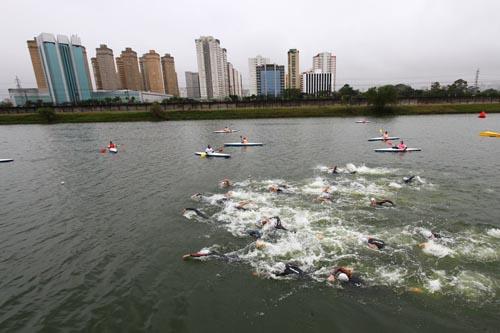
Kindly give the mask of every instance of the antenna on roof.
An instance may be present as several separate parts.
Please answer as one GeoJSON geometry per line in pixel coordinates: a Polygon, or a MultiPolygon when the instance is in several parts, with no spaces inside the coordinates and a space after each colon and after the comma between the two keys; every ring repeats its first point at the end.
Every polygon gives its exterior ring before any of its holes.
{"type": "Polygon", "coordinates": [[[15,79],[17,89],[21,89],[22,88],[21,86],[21,82],[19,78],[18,77],[17,75],[15,79]]]}

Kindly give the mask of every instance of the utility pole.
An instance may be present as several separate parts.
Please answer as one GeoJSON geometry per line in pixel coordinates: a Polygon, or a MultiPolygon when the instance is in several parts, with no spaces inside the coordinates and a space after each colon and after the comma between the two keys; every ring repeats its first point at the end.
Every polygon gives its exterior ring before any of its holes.
{"type": "Polygon", "coordinates": [[[479,67],[476,71],[475,80],[474,86],[476,90],[477,92],[479,88],[478,86],[478,83],[480,70],[479,67]]]}
{"type": "MultiPolygon", "coordinates": [[[[21,82],[18,76],[16,75],[15,79],[16,87],[16,88],[20,90],[22,89],[21,82]]],[[[24,95],[24,104],[25,106],[28,100],[26,91],[25,90],[23,91],[24,95]]]]}

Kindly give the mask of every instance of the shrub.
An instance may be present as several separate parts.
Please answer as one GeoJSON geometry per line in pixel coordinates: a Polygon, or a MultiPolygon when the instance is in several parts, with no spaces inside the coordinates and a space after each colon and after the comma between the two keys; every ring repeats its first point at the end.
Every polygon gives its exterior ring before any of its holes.
{"type": "Polygon", "coordinates": [[[57,118],[57,115],[53,108],[46,107],[42,107],[42,108],[37,109],[37,112],[42,118],[46,123],[50,123],[54,122],[57,118]]]}

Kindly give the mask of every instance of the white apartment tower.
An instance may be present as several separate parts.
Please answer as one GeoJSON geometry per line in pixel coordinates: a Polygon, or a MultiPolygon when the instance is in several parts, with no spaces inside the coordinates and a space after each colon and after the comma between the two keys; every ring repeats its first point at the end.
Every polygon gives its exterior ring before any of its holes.
{"type": "Polygon", "coordinates": [[[203,100],[212,99],[223,99],[229,96],[229,87],[227,65],[227,54],[226,50],[220,47],[220,41],[211,36],[202,36],[195,40],[196,47],[201,99],[203,100]]]}
{"type": "Polygon", "coordinates": [[[257,74],[256,70],[257,66],[265,65],[270,64],[270,58],[266,58],[259,55],[258,55],[254,58],[250,58],[248,59],[249,71],[249,94],[252,95],[258,95],[257,86],[257,74]]]}
{"type": "Polygon", "coordinates": [[[228,71],[227,69],[229,80],[229,93],[230,95],[234,95],[240,97],[242,97],[243,93],[242,92],[242,85],[241,74],[235,69],[231,63],[228,63],[228,71]]]}
{"type": "Polygon", "coordinates": [[[333,53],[327,52],[322,52],[313,57],[313,65],[312,72],[318,73],[332,73],[332,91],[336,91],[336,57],[333,53]]]}

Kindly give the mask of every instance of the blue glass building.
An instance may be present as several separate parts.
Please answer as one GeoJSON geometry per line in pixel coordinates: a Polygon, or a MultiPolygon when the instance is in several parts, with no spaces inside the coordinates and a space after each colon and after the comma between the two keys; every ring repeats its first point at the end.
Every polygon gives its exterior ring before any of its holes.
{"type": "Polygon", "coordinates": [[[283,65],[269,64],[264,65],[256,66],[257,87],[257,91],[258,95],[265,96],[270,96],[277,97],[281,96],[284,90],[285,84],[285,70],[283,65]]]}
{"type": "Polygon", "coordinates": [[[74,103],[91,99],[92,95],[91,86],[85,49],[81,44],[80,40],[76,35],[72,35],[69,39],[67,36],[59,35],[56,38],[53,34],[42,33],[36,38],[40,54],[45,77],[48,84],[49,93],[54,104],[74,103]]]}

